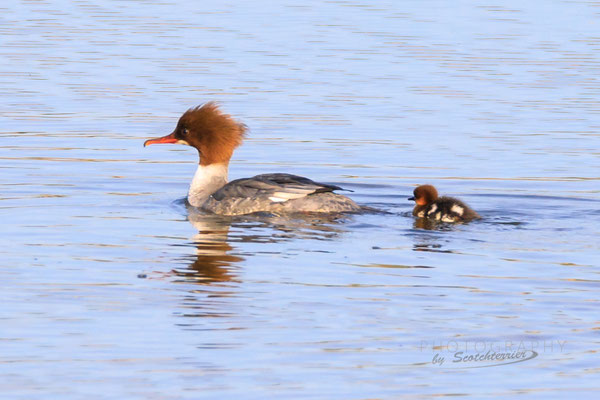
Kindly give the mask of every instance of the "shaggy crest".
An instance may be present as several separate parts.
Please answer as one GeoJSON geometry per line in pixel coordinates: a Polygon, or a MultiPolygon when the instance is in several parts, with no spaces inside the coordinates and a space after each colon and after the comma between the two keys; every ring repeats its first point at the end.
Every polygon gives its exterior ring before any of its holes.
{"type": "Polygon", "coordinates": [[[175,137],[186,142],[191,146],[197,148],[200,154],[200,165],[209,165],[215,163],[228,163],[235,148],[241,144],[246,134],[247,126],[234,120],[230,115],[223,113],[215,102],[209,102],[204,105],[189,109],[180,118],[174,133],[175,137]]]}

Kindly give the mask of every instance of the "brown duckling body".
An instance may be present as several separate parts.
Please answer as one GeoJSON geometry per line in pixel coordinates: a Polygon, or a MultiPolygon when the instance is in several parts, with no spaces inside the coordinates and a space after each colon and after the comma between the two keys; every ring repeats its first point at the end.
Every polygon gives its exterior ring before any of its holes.
{"type": "Polygon", "coordinates": [[[438,197],[438,193],[435,187],[431,185],[421,185],[414,190],[414,197],[409,198],[409,200],[414,200],[416,204],[413,210],[413,215],[420,218],[427,218],[443,222],[467,222],[472,220],[481,218],[478,214],[463,202],[461,200],[450,197],[438,197]]]}

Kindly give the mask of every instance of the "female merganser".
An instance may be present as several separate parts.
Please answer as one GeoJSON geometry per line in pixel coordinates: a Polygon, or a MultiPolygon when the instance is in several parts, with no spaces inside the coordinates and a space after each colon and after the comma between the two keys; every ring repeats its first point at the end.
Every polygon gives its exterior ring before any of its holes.
{"type": "Polygon", "coordinates": [[[163,137],[147,140],[144,145],[163,143],[174,143],[188,145],[197,149],[200,157],[199,165],[190,186],[187,199],[192,206],[220,215],[239,215],[260,212],[287,213],[296,212],[355,212],[361,209],[353,200],[332,191],[344,189],[334,185],[318,183],[304,177],[284,173],[264,174],[249,178],[235,180],[228,183],[228,165],[234,149],[241,144],[247,129],[245,125],[237,122],[230,116],[221,112],[215,103],[211,102],[190,109],[181,116],[173,133],[163,137]]]}
{"type": "Polygon", "coordinates": [[[475,219],[481,218],[477,213],[460,200],[450,197],[438,197],[438,193],[435,187],[431,185],[420,185],[414,191],[414,196],[407,200],[414,200],[416,204],[413,210],[413,215],[422,218],[424,217],[444,222],[466,222],[475,219]]]}

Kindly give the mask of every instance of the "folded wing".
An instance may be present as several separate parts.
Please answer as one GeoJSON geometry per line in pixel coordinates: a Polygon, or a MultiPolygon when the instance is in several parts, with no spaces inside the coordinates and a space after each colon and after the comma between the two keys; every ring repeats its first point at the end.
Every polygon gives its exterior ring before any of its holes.
{"type": "Polygon", "coordinates": [[[284,202],[293,199],[297,199],[317,193],[332,192],[335,190],[345,190],[337,186],[315,182],[307,178],[290,174],[275,173],[258,175],[252,178],[248,178],[231,181],[212,195],[214,199],[219,201],[226,198],[244,198],[267,199],[273,202],[284,202]]]}

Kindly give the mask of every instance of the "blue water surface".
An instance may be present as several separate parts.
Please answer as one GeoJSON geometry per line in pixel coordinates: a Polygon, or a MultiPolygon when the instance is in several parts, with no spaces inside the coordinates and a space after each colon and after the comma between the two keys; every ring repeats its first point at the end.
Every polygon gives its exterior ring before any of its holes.
{"type": "Polygon", "coordinates": [[[230,2],[39,0],[0,4],[0,217],[3,221],[0,252],[0,397],[11,399],[190,399],[209,398],[388,399],[457,396],[475,398],[596,398],[598,390],[599,305],[600,140],[600,9],[598,1],[505,1],[501,2],[383,1],[230,2]],[[382,212],[340,216],[250,216],[226,218],[190,212],[182,201],[197,163],[196,151],[182,146],[141,147],[145,139],[169,134],[185,109],[213,100],[250,128],[249,137],[231,160],[231,179],[269,172],[290,172],[350,189],[353,200],[382,212]],[[442,194],[461,197],[485,218],[468,225],[432,225],[413,219],[408,198],[417,184],[434,184],[442,194]],[[516,363],[457,359],[490,353],[511,354],[516,363]]]}

